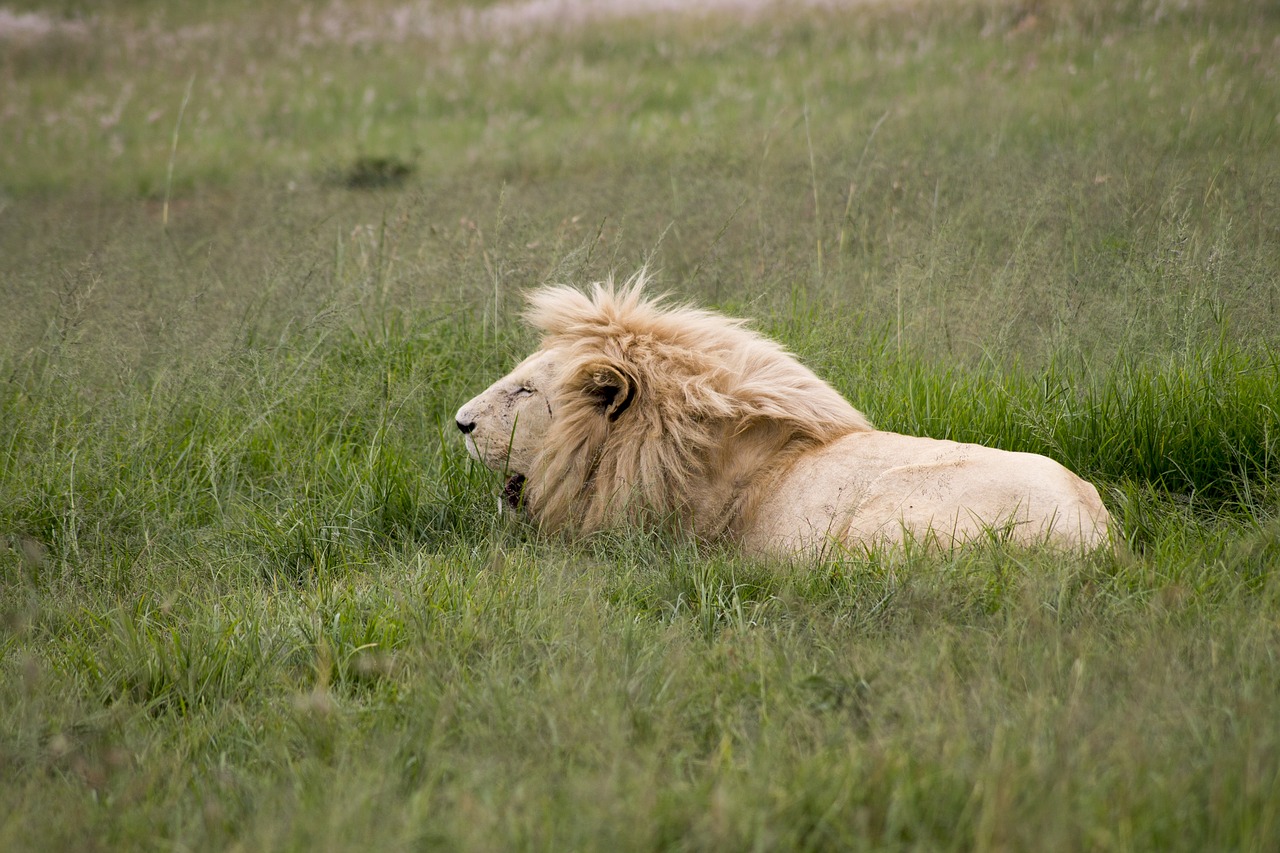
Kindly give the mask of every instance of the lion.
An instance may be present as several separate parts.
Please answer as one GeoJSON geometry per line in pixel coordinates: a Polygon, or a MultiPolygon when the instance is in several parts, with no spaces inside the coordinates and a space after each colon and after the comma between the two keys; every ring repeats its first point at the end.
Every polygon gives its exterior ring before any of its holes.
{"type": "Polygon", "coordinates": [[[589,294],[565,285],[544,286],[529,293],[525,320],[543,334],[541,346],[504,377],[459,409],[455,418],[469,454],[484,465],[507,473],[502,500],[525,512],[544,530],[577,535],[626,526],[668,524],[707,542],[729,542],[750,555],[781,557],[811,556],[923,542],[949,548],[992,537],[1021,544],[1092,551],[1110,540],[1110,518],[1096,488],[1047,456],[877,430],[862,413],[777,343],[747,328],[745,321],[646,295],[647,274],[642,270],[619,287],[611,279],[592,285],[589,294]]]}

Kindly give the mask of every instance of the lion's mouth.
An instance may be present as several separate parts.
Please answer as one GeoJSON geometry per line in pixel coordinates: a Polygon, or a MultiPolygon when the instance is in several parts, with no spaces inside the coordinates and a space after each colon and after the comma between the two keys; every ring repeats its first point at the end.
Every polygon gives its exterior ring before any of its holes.
{"type": "Polygon", "coordinates": [[[526,478],[524,474],[514,474],[506,480],[502,493],[502,499],[505,504],[513,510],[518,509],[522,506],[524,489],[526,478]]]}

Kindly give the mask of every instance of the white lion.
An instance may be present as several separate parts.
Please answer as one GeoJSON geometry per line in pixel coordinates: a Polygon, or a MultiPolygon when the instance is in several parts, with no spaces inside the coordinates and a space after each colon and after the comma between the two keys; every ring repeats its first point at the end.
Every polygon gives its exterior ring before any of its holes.
{"type": "Polygon", "coordinates": [[[545,334],[539,349],[456,413],[469,454],[486,465],[509,473],[504,498],[512,507],[523,506],[543,529],[578,534],[620,525],[667,523],[704,539],[735,541],[746,553],[772,556],[819,555],[835,547],[857,549],[898,545],[909,539],[943,547],[994,536],[1019,543],[1088,550],[1108,542],[1110,518],[1094,486],[1045,456],[875,430],[862,414],[779,345],[745,328],[743,321],[645,296],[643,271],[619,289],[611,281],[595,284],[590,296],[566,286],[548,286],[530,293],[526,320],[545,334]]]}

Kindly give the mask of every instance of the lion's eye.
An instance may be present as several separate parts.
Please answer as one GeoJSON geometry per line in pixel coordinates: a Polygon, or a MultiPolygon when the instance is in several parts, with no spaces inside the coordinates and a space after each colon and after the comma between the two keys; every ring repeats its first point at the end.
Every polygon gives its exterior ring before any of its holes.
{"type": "Polygon", "coordinates": [[[534,389],[523,386],[517,388],[515,392],[515,396],[526,396],[534,393],[534,389]]]}

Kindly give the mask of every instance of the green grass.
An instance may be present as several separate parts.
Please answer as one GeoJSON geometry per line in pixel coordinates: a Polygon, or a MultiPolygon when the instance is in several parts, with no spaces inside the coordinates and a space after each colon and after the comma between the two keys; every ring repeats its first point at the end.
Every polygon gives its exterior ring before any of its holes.
{"type": "Polygon", "coordinates": [[[437,40],[392,28],[396,8],[417,28],[465,6],[364,3],[10,4],[76,25],[33,40],[0,41],[0,671],[0,849],[1275,849],[1280,837],[1280,193],[1280,19],[1268,3],[980,2],[769,14],[744,25],[718,16],[608,21],[560,30],[437,40]],[[496,478],[466,461],[451,414],[535,344],[517,320],[522,289],[547,281],[586,282],[648,262],[673,294],[756,320],[886,428],[1048,453],[1097,483],[1121,530],[1122,549],[1085,559],[982,544],[960,552],[841,555],[816,565],[771,564],[638,532],[564,543],[496,514],[496,478]]]}

